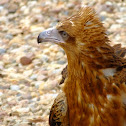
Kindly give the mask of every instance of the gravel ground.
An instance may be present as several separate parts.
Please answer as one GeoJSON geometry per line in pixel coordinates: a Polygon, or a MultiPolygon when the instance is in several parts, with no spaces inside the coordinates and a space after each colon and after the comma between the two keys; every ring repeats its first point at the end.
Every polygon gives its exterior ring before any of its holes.
{"type": "Polygon", "coordinates": [[[83,5],[89,5],[94,7],[99,15],[105,26],[108,30],[108,34],[111,41],[112,41],[112,45],[119,43],[126,47],[126,0],[114,1],[112,0],[108,2],[105,0],[88,0],[81,1],[79,0],[45,0],[1,0],[0,3],[0,67],[0,125],[3,126],[48,126],[48,117],[51,105],[52,105],[53,101],[59,92],[61,88],[59,84],[61,77],[61,72],[67,63],[66,55],[62,49],[56,45],[48,43],[44,44],[38,45],[36,40],[39,33],[45,29],[56,25],[59,21],[72,14],[77,10],[83,5]]]}

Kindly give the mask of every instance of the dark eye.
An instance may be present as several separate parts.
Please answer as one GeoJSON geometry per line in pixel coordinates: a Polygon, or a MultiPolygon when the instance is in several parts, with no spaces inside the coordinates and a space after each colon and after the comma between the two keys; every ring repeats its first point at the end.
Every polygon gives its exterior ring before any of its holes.
{"type": "Polygon", "coordinates": [[[69,36],[65,31],[59,31],[60,35],[62,36],[64,40],[67,40],[69,36]]]}

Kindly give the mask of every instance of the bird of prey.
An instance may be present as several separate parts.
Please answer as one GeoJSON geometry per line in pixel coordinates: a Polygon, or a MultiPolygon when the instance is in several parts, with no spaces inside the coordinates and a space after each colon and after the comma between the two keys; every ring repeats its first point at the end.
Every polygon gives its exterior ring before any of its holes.
{"type": "Polygon", "coordinates": [[[50,28],[40,33],[38,37],[38,43],[51,42],[56,44],[63,48],[67,56],[68,63],[67,68],[67,75],[65,78],[64,85],[62,89],[62,93],[58,95],[58,96],[55,100],[53,105],[51,109],[49,121],[50,126],[126,126],[126,65],[126,59],[122,56],[126,53],[121,54],[121,51],[117,53],[116,48],[110,45],[110,41],[106,33],[106,30],[100,20],[98,16],[92,7],[82,7],[76,14],[58,23],[57,27],[50,28]]]}

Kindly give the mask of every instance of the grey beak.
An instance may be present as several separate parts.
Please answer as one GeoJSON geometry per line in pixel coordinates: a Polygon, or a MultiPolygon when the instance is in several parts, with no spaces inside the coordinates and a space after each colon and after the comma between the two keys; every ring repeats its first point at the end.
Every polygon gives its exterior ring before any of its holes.
{"type": "Polygon", "coordinates": [[[46,31],[41,32],[38,37],[37,40],[38,44],[43,42],[43,40],[45,40],[49,38],[49,35],[48,30],[44,30],[46,31]]]}
{"type": "Polygon", "coordinates": [[[37,39],[37,41],[38,43],[47,42],[59,43],[63,43],[65,41],[63,39],[56,28],[54,27],[55,28],[50,28],[40,33],[37,39]]]}

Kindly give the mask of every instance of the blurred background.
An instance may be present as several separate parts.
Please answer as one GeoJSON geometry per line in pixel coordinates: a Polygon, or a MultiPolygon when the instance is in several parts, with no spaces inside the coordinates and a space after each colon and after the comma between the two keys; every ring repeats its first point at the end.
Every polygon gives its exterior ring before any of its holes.
{"type": "Polygon", "coordinates": [[[109,0],[111,1],[104,0],[0,0],[0,126],[48,126],[48,117],[50,109],[54,99],[60,91],[61,87],[59,83],[61,79],[61,73],[62,69],[66,66],[67,62],[66,56],[64,52],[61,48],[56,45],[48,43],[37,44],[37,37],[40,32],[47,28],[55,26],[59,21],[71,15],[83,5],[93,6],[96,10],[104,25],[107,29],[109,37],[112,42],[111,45],[120,43],[126,47],[126,0],[109,0]]]}

